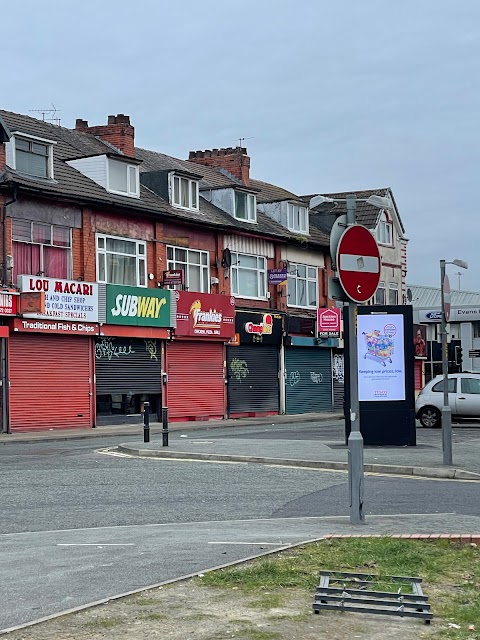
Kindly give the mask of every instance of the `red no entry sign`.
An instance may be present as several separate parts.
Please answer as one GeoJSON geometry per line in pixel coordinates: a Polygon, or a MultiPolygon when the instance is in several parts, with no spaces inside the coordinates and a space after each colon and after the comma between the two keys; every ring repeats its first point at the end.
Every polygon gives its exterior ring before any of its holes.
{"type": "Polygon", "coordinates": [[[364,226],[356,224],[348,227],[340,238],[337,249],[337,269],[340,282],[347,296],[354,301],[360,303],[366,302],[374,295],[379,283],[381,263],[379,251],[376,241],[371,232],[364,226]]]}

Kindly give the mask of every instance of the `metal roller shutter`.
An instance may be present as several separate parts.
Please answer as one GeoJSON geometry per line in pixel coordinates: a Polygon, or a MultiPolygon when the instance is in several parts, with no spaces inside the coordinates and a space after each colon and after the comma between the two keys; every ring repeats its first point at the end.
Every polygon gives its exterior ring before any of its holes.
{"type": "Polygon", "coordinates": [[[288,414],[298,414],[311,412],[332,411],[331,349],[304,348],[300,347],[292,347],[285,350],[286,361],[286,409],[288,414]]]}
{"type": "Polygon", "coordinates": [[[92,427],[92,369],[90,351],[91,342],[89,338],[72,336],[20,334],[12,334],[9,340],[10,410],[11,430],[28,430],[52,428],[92,427]]]}
{"type": "Polygon", "coordinates": [[[203,417],[222,418],[225,414],[224,343],[213,343],[189,341],[176,341],[167,345],[168,399],[169,418],[199,418],[203,417]]]}
{"type": "Polygon", "coordinates": [[[160,341],[151,339],[125,338],[109,338],[98,339],[95,345],[96,395],[121,394],[133,395],[138,394],[161,394],[161,354],[160,341]]]}
{"type": "Polygon", "coordinates": [[[332,370],[333,386],[334,408],[335,410],[343,412],[344,408],[344,355],[343,350],[332,350],[332,370]]]}
{"type": "Polygon", "coordinates": [[[229,414],[242,413],[279,412],[279,381],[278,377],[279,365],[279,353],[276,346],[265,346],[243,345],[245,346],[231,347],[227,348],[228,388],[228,406],[229,414]]]}
{"type": "Polygon", "coordinates": [[[423,367],[423,361],[419,360],[414,360],[414,387],[415,391],[420,391],[423,386],[422,381],[423,383],[423,377],[422,373],[423,367]]]}

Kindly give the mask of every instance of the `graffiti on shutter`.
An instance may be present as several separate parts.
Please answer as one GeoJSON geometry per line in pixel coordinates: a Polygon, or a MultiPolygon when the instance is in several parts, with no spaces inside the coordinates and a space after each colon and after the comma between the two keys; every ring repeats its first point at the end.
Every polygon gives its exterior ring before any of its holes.
{"type": "Polygon", "coordinates": [[[333,354],[333,360],[332,373],[334,380],[344,383],[344,354],[333,354]]]}

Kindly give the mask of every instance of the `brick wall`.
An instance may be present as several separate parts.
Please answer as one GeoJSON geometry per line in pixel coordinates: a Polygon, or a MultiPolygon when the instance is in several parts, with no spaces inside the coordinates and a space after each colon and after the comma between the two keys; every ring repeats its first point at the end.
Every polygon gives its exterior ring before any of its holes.
{"type": "Polygon", "coordinates": [[[75,129],[78,131],[95,135],[113,145],[119,149],[126,155],[133,158],[135,154],[134,147],[134,127],[130,124],[130,120],[129,116],[122,114],[108,116],[108,125],[89,126],[87,121],[81,119],[77,119],[75,129]]]}
{"type": "Polygon", "coordinates": [[[4,143],[0,143],[0,172],[5,168],[6,160],[6,156],[5,147],[4,143]]]}

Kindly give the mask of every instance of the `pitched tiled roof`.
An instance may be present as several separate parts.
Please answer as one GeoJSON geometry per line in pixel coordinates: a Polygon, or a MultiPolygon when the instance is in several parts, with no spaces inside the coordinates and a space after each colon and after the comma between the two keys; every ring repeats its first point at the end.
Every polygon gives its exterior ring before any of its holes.
{"type": "Polygon", "coordinates": [[[250,185],[255,188],[260,190],[257,195],[257,202],[262,203],[277,202],[289,200],[290,201],[301,201],[300,197],[276,185],[257,180],[250,179],[250,185]]]}
{"type": "MultiPolygon", "coordinates": [[[[237,220],[209,202],[204,198],[200,198],[200,213],[173,208],[168,202],[142,184],[140,188],[140,199],[110,193],[65,162],[70,159],[112,153],[112,146],[89,133],[69,129],[27,116],[0,110],[0,116],[12,133],[20,132],[56,142],[54,153],[54,180],[31,177],[8,169],[0,175],[0,183],[15,183],[25,190],[84,203],[122,208],[134,213],[165,216],[196,224],[204,224],[230,231],[235,229],[239,232],[256,235],[266,235],[282,240],[297,240],[297,236],[264,214],[258,212],[256,225],[247,224],[237,220]]],[[[141,161],[140,171],[154,171],[177,170],[201,176],[201,188],[231,188],[241,184],[227,172],[215,169],[155,152],[136,148],[135,157],[141,161]]],[[[315,231],[308,240],[315,245],[325,245],[325,237],[315,231]]]]}
{"type": "MultiPolygon", "coordinates": [[[[365,226],[370,229],[374,229],[377,225],[379,216],[381,211],[380,209],[364,201],[373,195],[385,196],[389,195],[394,204],[396,210],[396,214],[402,233],[406,232],[405,231],[396,206],[391,189],[387,187],[382,188],[366,190],[329,193],[322,193],[323,196],[334,199],[338,199],[338,202],[330,204],[326,203],[320,206],[322,212],[326,211],[330,213],[334,211],[336,215],[346,214],[347,211],[345,199],[347,195],[353,194],[357,196],[356,212],[357,222],[365,226]]],[[[301,199],[308,203],[313,196],[318,194],[306,195],[301,199]]]]}

